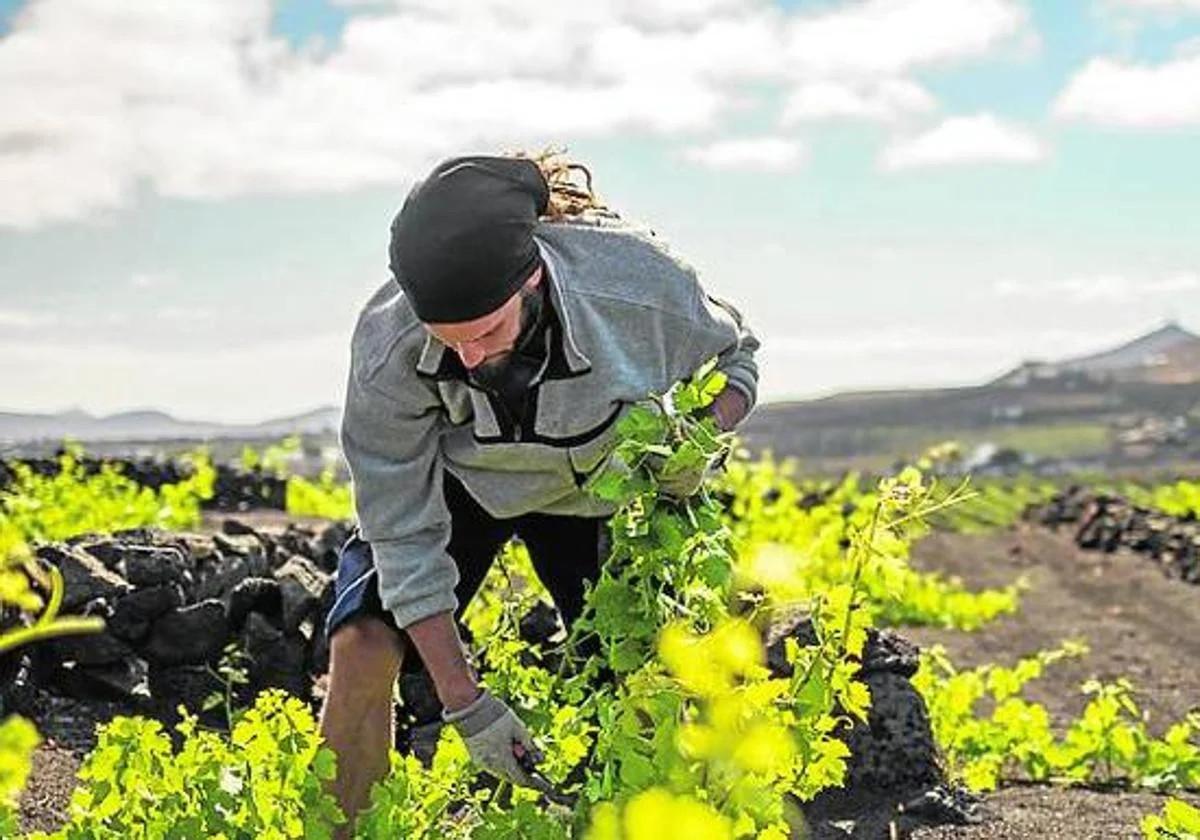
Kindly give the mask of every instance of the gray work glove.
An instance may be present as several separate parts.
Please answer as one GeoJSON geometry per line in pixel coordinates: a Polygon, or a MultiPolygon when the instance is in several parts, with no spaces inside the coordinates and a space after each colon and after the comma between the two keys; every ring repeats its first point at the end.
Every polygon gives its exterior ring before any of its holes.
{"type": "Polygon", "coordinates": [[[671,464],[670,460],[654,453],[647,457],[646,462],[656,481],[659,488],[665,496],[680,501],[690,498],[698,493],[706,481],[717,475],[723,468],[729,453],[728,449],[699,462],[683,465],[671,464]]]}
{"type": "Polygon", "coordinates": [[[660,490],[669,497],[681,501],[691,497],[699,491],[705,479],[711,476],[712,471],[708,464],[703,463],[668,473],[664,468],[666,460],[654,455],[650,460],[650,468],[654,474],[660,490]]]}
{"type": "Polygon", "coordinates": [[[534,766],[542,757],[523,723],[507,705],[484,689],[477,699],[462,709],[451,712],[443,712],[444,721],[454,726],[462,737],[472,760],[479,768],[515,785],[543,790],[546,786],[544,781],[534,777],[526,768],[534,766]]]}

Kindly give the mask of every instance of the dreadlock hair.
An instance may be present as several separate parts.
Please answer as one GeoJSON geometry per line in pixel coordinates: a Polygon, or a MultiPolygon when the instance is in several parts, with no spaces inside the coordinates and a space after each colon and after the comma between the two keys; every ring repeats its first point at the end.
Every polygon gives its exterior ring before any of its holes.
{"type": "Polygon", "coordinates": [[[531,160],[538,166],[549,187],[550,194],[546,212],[541,218],[551,221],[567,221],[586,216],[618,216],[599,197],[593,190],[591,171],[583,164],[570,160],[566,155],[566,150],[548,147],[540,152],[532,154],[524,151],[513,151],[510,156],[531,160]]]}

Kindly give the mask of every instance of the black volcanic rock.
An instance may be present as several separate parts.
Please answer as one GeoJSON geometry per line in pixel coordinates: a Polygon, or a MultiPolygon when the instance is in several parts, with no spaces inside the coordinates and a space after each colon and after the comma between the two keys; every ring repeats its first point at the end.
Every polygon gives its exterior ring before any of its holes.
{"type": "Polygon", "coordinates": [[[186,555],[178,547],[157,545],[127,545],[122,552],[118,567],[129,582],[137,587],[155,586],[167,584],[178,584],[189,586],[192,581],[191,571],[188,567],[186,555]]]}
{"type": "Polygon", "coordinates": [[[240,582],[229,594],[227,614],[231,629],[240,630],[247,616],[252,610],[261,613],[278,625],[283,623],[283,612],[281,587],[278,581],[271,577],[250,577],[240,582]]]}
{"type": "Polygon", "coordinates": [[[172,609],[182,607],[185,602],[184,592],[178,584],[162,584],[137,590],[119,599],[115,604],[112,615],[107,620],[108,629],[120,639],[131,642],[140,641],[149,631],[151,624],[160,616],[172,609]]]}
{"type": "Polygon", "coordinates": [[[65,587],[62,612],[77,612],[85,604],[99,598],[114,600],[132,591],[131,585],[119,575],[105,568],[104,564],[87,552],[72,546],[60,544],[51,544],[38,547],[35,552],[39,559],[58,568],[63,575],[65,587]]]}
{"type": "Polygon", "coordinates": [[[152,663],[164,665],[197,664],[216,661],[220,657],[229,634],[229,629],[224,605],[220,600],[210,599],[199,603],[169,611],[155,621],[143,648],[143,653],[152,663]]]}
{"type": "Polygon", "coordinates": [[[282,688],[295,696],[307,700],[311,694],[312,680],[307,671],[307,645],[305,640],[297,634],[285,632],[276,627],[264,616],[256,612],[252,612],[247,615],[240,640],[242,649],[249,657],[250,663],[248,671],[250,690],[255,692],[272,687],[282,688]]]}

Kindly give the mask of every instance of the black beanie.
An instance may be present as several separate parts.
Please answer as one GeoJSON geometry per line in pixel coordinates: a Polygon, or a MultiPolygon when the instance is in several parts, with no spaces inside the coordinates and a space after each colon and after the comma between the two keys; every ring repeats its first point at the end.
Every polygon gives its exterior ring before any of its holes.
{"type": "Polygon", "coordinates": [[[472,320],[493,311],[515,294],[536,266],[540,255],[531,233],[540,215],[545,212],[550,192],[537,164],[528,159],[469,155],[442,162],[422,181],[413,187],[391,226],[390,267],[421,321],[429,323],[454,323],[472,320]]]}

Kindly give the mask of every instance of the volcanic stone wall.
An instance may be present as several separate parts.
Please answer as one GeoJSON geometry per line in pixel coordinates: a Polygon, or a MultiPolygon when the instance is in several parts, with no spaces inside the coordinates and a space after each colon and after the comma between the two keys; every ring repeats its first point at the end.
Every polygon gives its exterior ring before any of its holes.
{"type": "Polygon", "coordinates": [[[1109,552],[1125,548],[1145,556],[1154,562],[1168,575],[1193,584],[1200,583],[1200,523],[1193,518],[1180,518],[1136,506],[1123,497],[1098,493],[1076,485],[1058,494],[1044,504],[1032,506],[1024,513],[1027,520],[1055,528],[1068,527],[1073,529],[1076,544],[1085,549],[1109,552]]]}
{"type": "MultiPolygon", "coordinates": [[[[216,473],[213,497],[201,504],[204,509],[232,512],[243,512],[257,508],[286,510],[286,479],[263,471],[257,468],[249,470],[233,465],[219,464],[214,466],[216,473]]],[[[191,469],[188,465],[169,459],[146,458],[132,459],[83,457],[78,460],[86,475],[97,475],[104,465],[116,466],[124,476],[141,485],[157,490],[166,484],[175,484],[191,476],[191,469]]],[[[32,458],[0,462],[0,492],[9,486],[14,478],[13,465],[19,463],[29,466],[37,475],[49,477],[59,474],[60,466],[58,458],[32,458]]]]}
{"type": "MultiPolygon", "coordinates": [[[[324,619],[332,601],[337,552],[349,533],[346,523],[311,529],[292,524],[278,534],[260,533],[234,520],[226,520],[224,533],[212,535],[176,534],[153,530],[126,531],[109,536],[90,535],[36,548],[38,559],[61,570],[66,584],[62,614],[102,615],[107,625],[103,632],[57,639],[34,646],[23,663],[28,682],[62,695],[132,701],[170,720],[179,702],[197,711],[210,692],[224,689],[214,671],[227,645],[234,641],[249,658],[245,664],[250,682],[237,693],[244,700],[264,688],[280,687],[305,700],[311,697],[314,677],[328,670],[328,651],[323,632],[324,619]]],[[[0,668],[14,669],[12,658],[0,668]]]]}

